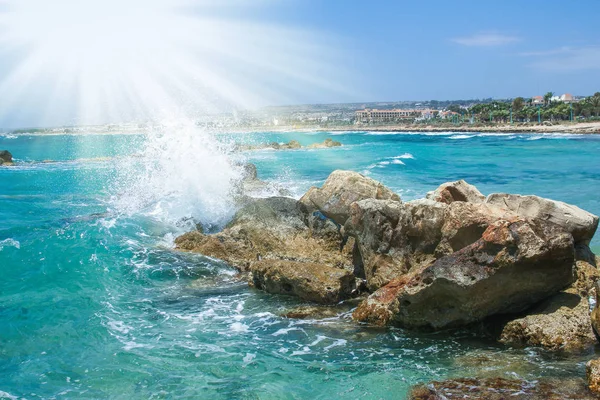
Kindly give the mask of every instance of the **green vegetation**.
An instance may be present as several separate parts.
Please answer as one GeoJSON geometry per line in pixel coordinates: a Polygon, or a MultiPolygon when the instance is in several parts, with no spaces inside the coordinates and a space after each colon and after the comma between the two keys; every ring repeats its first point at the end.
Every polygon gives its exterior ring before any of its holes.
{"type": "Polygon", "coordinates": [[[507,123],[511,121],[511,112],[513,122],[564,121],[574,120],[593,119],[600,117],[600,91],[593,95],[573,103],[568,103],[560,101],[551,101],[555,93],[549,92],[543,96],[544,100],[544,105],[533,105],[531,100],[526,100],[521,97],[517,97],[510,102],[504,101],[495,101],[488,103],[474,105],[468,109],[463,111],[473,118],[474,122],[496,122],[507,123]]]}

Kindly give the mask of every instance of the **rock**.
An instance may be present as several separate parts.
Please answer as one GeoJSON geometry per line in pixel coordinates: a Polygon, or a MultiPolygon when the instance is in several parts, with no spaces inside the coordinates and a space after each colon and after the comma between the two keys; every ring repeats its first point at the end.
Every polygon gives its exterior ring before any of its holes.
{"type": "Polygon", "coordinates": [[[489,195],[485,202],[492,205],[509,210],[521,216],[534,219],[539,219],[552,222],[560,226],[573,235],[575,243],[583,242],[588,245],[594,234],[597,228],[599,219],[598,217],[575,206],[558,201],[543,198],[536,196],[527,196],[499,193],[489,195]]]}
{"type": "Polygon", "coordinates": [[[456,201],[475,203],[483,203],[486,197],[474,186],[469,184],[463,180],[458,181],[445,183],[440,186],[434,191],[427,193],[426,198],[432,200],[443,203],[449,204],[456,201]]]}
{"type": "Polygon", "coordinates": [[[600,282],[596,281],[593,291],[595,300],[595,304],[590,316],[592,328],[596,338],[600,341],[600,282]]]}
{"type": "Polygon", "coordinates": [[[286,318],[295,319],[319,319],[339,317],[339,316],[348,312],[357,305],[357,299],[350,299],[334,305],[306,305],[300,306],[287,310],[280,315],[286,318]]]}
{"type": "Polygon", "coordinates": [[[313,148],[311,149],[320,148],[325,148],[338,147],[342,146],[342,143],[338,141],[334,141],[330,138],[328,138],[322,143],[314,143],[310,145],[307,146],[307,148],[313,148]]]}
{"type": "Polygon", "coordinates": [[[262,260],[252,264],[250,268],[254,287],[275,294],[293,295],[305,300],[323,304],[334,304],[350,297],[355,288],[354,277],[351,272],[342,269],[328,267],[322,264],[277,260],[262,260]]]}
{"type": "Polygon", "coordinates": [[[579,352],[590,349],[596,342],[590,317],[589,293],[595,283],[600,277],[600,273],[596,268],[584,261],[576,261],[576,272],[577,280],[567,289],[546,299],[539,304],[526,311],[526,315],[503,323],[499,336],[499,341],[507,345],[520,346],[540,346],[552,351],[573,352],[579,352]]]}
{"type": "Polygon", "coordinates": [[[256,165],[252,163],[246,163],[242,165],[242,179],[245,180],[254,180],[258,179],[258,174],[256,165]]]}
{"type": "Polygon", "coordinates": [[[266,195],[277,196],[288,196],[292,195],[289,191],[277,185],[259,179],[256,166],[251,163],[246,163],[242,165],[242,178],[234,188],[236,202],[239,204],[245,204],[249,202],[251,198],[262,197],[266,195]]]}
{"type": "Polygon", "coordinates": [[[9,151],[5,150],[0,150],[0,165],[3,165],[8,166],[13,164],[13,160],[12,155],[9,151]]]}
{"type": "Polygon", "coordinates": [[[587,383],[590,390],[595,393],[600,394],[600,359],[594,359],[589,361],[586,365],[586,373],[587,383]]]}
{"type": "Polygon", "coordinates": [[[382,184],[372,179],[355,172],[349,171],[336,170],[329,175],[322,188],[311,187],[307,193],[300,199],[300,203],[304,204],[308,210],[317,210],[340,225],[343,225],[349,217],[350,207],[354,202],[366,199],[376,199],[400,201],[400,197],[382,184]]]}
{"type": "Polygon", "coordinates": [[[500,340],[504,344],[522,347],[529,346],[540,346],[552,351],[579,352],[593,347],[596,341],[591,325],[589,310],[589,303],[586,297],[582,297],[572,291],[563,291],[551,297],[527,313],[528,315],[511,321],[505,325],[501,333],[500,340]]]}
{"type": "Polygon", "coordinates": [[[417,267],[429,265],[440,257],[461,249],[477,241],[490,224],[501,218],[517,219],[514,214],[480,203],[476,204],[461,202],[447,204],[425,199],[403,203],[395,201],[369,199],[356,202],[351,206],[351,215],[345,226],[345,231],[356,237],[362,261],[364,273],[355,275],[367,278],[367,286],[371,292],[386,284],[391,280],[417,267]]]}
{"type": "Polygon", "coordinates": [[[530,381],[497,377],[498,378],[460,378],[441,381],[434,381],[426,385],[418,385],[412,388],[408,396],[408,400],[445,400],[460,399],[481,400],[562,400],[573,399],[584,400],[597,398],[586,387],[583,379],[542,379],[530,381]]]}
{"type": "Polygon", "coordinates": [[[339,232],[337,225],[330,220],[323,220],[307,212],[304,206],[296,200],[282,197],[273,197],[265,199],[253,199],[238,212],[222,232],[210,235],[205,235],[198,232],[189,232],[177,238],[175,242],[178,249],[200,253],[206,256],[221,259],[243,272],[248,271],[253,263],[262,260],[275,260],[296,261],[300,263],[318,264],[325,268],[353,270],[352,253],[355,239],[345,240],[339,232]]]}
{"type": "Polygon", "coordinates": [[[413,328],[430,328],[437,329],[465,325],[495,314],[520,312],[571,284],[573,280],[574,249],[572,237],[553,224],[543,221],[518,220],[514,221],[500,220],[489,226],[478,241],[458,251],[440,258],[428,266],[413,269],[407,274],[393,280],[367,298],[353,313],[354,319],[381,326],[396,325],[413,328]]]}

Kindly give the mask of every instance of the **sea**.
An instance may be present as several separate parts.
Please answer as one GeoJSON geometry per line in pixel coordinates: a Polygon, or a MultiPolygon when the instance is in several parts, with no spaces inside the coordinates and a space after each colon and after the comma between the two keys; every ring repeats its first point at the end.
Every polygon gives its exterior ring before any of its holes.
{"type": "MultiPolygon", "coordinates": [[[[354,170],[384,183],[406,200],[418,199],[444,182],[464,179],[485,194],[497,192],[533,194],[573,204],[600,215],[600,135],[551,134],[362,132],[273,132],[208,134],[194,128],[169,126],[142,134],[0,134],[0,149],[10,150],[17,165],[0,168],[0,399],[403,399],[414,384],[450,378],[480,376],[514,378],[535,382],[541,378],[578,379],[585,377],[585,362],[594,356],[593,352],[571,355],[550,353],[538,348],[507,348],[475,331],[412,332],[398,328],[379,329],[352,322],[350,308],[324,319],[290,319],[283,316],[287,310],[307,304],[295,298],[268,294],[248,287],[225,262],[174,250],[174,238],[200,223],[211,233],[220,230],[237,210],[231,194],[243,163],[255,163],[260,178],[298,198],[310,187],[321,185],[334,169],[354,170]],[[253,144],[297,140],[305,146],[329,138],[343,143],[340,147],[317,149],[236,151],[236,144],[253,144]]],[[[590,244],[600,254],[600,234],[590,244]]]]}

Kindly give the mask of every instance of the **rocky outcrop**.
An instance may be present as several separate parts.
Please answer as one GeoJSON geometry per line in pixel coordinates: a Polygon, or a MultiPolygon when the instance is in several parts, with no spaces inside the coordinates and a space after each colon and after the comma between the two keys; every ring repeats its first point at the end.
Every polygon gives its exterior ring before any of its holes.
{"type": "Polygon", "coordinates": [[[178,249],[195,252],[225,261],[242,272],[250,272],[255,287],[274,293],[289,294],[320,303],[335,302],[347,297],[352,291],[354,283],[352,253],[354,241],[343,238],[334,222],[317,213],[308,213],[302,204],[291,198],[275,197],[263,199],[253,199],[236,214],[231,222],[219,233],[207,235],[196,231],[187,233],[177,238],[175,242],[178,249]]]}
{"type": "Polygon", "coordinates": [[[338,147],[342,146],[342,142],[332,140],[331,138],[327,138],[321,143],[314,143],[307,146],[307,148],[311,149],[328,148],[334,147],[338,147]]]}
{"type": "Polygon", "coordinates": [[[598,398],[587,389],[582,379],[541,379],[530,381],[497,377],[498,378],[460,378],[443,381],[435,381],[428,384],[414,386],[408,396],[408,400],[446,400],[459,399],[482,400],[504,400],[508,399],[521,400],[589,400],[598,398]]]}
{"type": "Polygon", "coordinates": [[[292,198],[274,197],[263,199],[253,199],[237,213],[223,231],[216,234],[206,235],[196,232],[189,232],[177,238],[175,242],[178,249],[200,253],[207,256],[224,260],[241,271],[247,271],[252,263],[262,259],[285,260],[314,263],[335,268],[353,269],[351,252],[353,243],[342,247],[342,238],[333,222],[327,220],[323,221],[306,213],[302,205],[292,198]]]}
{"type": "Polygon", "coordinates": [[[504,209],[509,210],[521,216],[533,219],[545,220],[557,224],[573,235],[575,243],[583,242],[587,245],[594,235],[598,225],[598,217],[575,206],[558,201],[543,198],[536,196],[525,196],[510,194],[499,193],[489,195],[485,202],[491,205],[504,209]]]}
{"type": "Polygon", "coordinates": [[[8,166],[13,165],[13,160],[12,155],[9,151],[5,150],[0,150],[0,165],[8,166]]]}
{"type": "Polygon", "coordinates": [[[347,171],[337,170],[331,173],[321,188],[311,187],[307,193],[300,199],[300,203],[304,205],[308,210],[313,211],[317,210],[337,223],[343,225],[350,215],[350,206],[355,202],[366,199],[376,199],[400,201],[400,197],[385,186],[379,182],[355,172],[347,171]]]}
{"type": "Polygon", "coordinates": [[[589,292],[600,277],[600,273],[596,268],[584,261],[576,261],[577,280],[570,288],[550,297],[533,308],[526,311],[526,315],[507,322],[502,328],[499,339],[502,343],[515,346],[540,346],[552,351],[579,352],[594,346],[596,342],[590,318],[590,305],[588,300],[589,292]]]}
{"type": "Polygon", "coordinates": [[[514,221],[499,220],[488,227],[478,241],[456,252],[440,258],[429,266],[420,268],[396,279],[378,290],[359,306],[353,315],[356,320],[382,326],[391,324],[414,328],[440,328],[464,325],[494,314],[520,312],[541,300],[559,291],[573,282],[574,247],[572,237],[553,224],[543,221],[518,220],[514,221]]]}
{"type": "Polygon", "coordinates": [[[600,395],[600,359],[594,359],[589,361],[586,365],[586,373],[587,383],[590,390],[594,393],[600,395]]]}
{"type": "MultiPolygon", "coordinates": [[[[251,284],[260,289],[275,293],[293,295],[312,302],[332,304],[366,291],[373,292],[352,314],[356,320],[381,326],[394,325],[412,328],[438,329],[465,325],[499,314],[516,314],[504,320],[499,337],[503,342],[513,345],[541,345],[553,350],[583,347],[590,343],[590,323],[586,316],[587,296],[592,281],[598,277],[594,257],[587,244],[596,229],[597,217],[566,204],[530,196],[492,195],[484,201],[478,190],[462,180],[441,186],[427,198],[403,203],[400,197],[380,183],[352,171],[334,171],[320,188],[312,187],[299,201],[282,197],[248,200],[223,231],[213,234],[192,231],[176,239],[177,248],[221,259],[249,275],[251,284]]],[[[245,179],[251,181],[258,179],[255,168],[246,167],[245,179]]]]}
{"type": "Polygon", "coordinates": [[[252,275],[252,283],[257,289],[261,289],[271,293],[293,295],[305,300],[325,304],[334,304],[350,297],[355,289],[355,279],[351,272],[342,269],[329,267],[316,263],[276,260],[262,260],[252,264],[250,268],[252,275]]]}
{"type": "MultiPolygon", "coordinates": [[[[262,150],[266,149],[281,150],[292,150],[304,148],[297,140],[290,140],[289,142],[283,143],[273,142],[254,145],[244,144],[237,145],[236,148],[239,151],[243,151],[262,150]]],[[[304,147],[306,148],[311,149],[319,149],[326,148],[339,147],[343,145],[339,141],[335,141],[330,138],[326,138],[323,143],[314,143],[304,147]]]]}
{"type": "Polygon", "coordinates": [[[449,204],[456,201],[475,203],[483,203],[486,197],[474,186],[469,184],[463,180],[459,180],[459,181],[444,183],[434,191],[427,193],[426,198],[432,200],[443,203],[449,204]]]}

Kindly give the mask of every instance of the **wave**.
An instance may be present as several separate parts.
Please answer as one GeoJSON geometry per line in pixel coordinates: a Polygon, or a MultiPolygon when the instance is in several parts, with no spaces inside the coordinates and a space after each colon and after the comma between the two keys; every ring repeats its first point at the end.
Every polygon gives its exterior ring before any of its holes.
{"type": "Polygon", "coordinates": [[[243,160],[241,155],[233,156],[233,143],[218,141],[214,135],[203,130],[187,120],[163,121],[162,126],[149,131],[146,135],[142,150],[134,157],[125,158],[116,163],[117,175],[108,190],[112,193],[110,200],[111,207],[118,213],[127,215],[140,214],[165,222],[174,224],[183,219],[192,217],[203,224],[220,226],[227,222],[236,210],[231,196],[242,175],[241,165],[243,160]]]}
{"type": "Polygon", "coordinates": [[[5,247],[13,247],[17,249],[20,249],[20,242],[11,238],[9,238],[0,241],[0,250],[1,252],[4,248],[5,247]]]}
{"type": "Polygon", "coordinates": [[[469,139],[474,137],[477,135],[468,135],[461,134],[457,135],[454,135],[448,138],[451,139],[456,140],[465,139],[469,139]]]}

